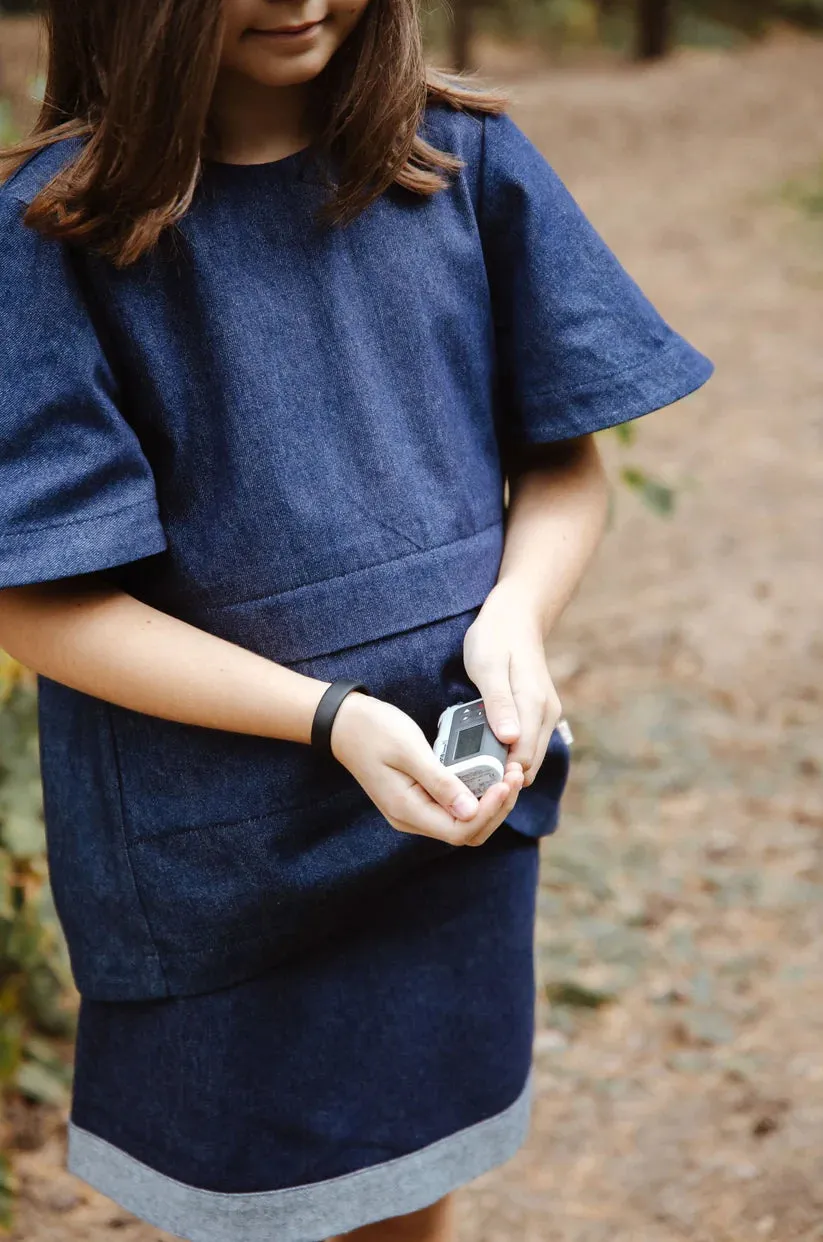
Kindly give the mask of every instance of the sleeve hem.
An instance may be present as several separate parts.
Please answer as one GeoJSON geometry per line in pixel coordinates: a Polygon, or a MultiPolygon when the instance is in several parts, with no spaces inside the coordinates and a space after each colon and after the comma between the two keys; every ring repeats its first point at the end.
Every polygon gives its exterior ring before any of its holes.
{"type": "Polygon", "coordinates": [[[628,422],[676,402],[704,385],[715,371],[713,362],[682,339],[662,352],[654,361],[642,364],[588,389],[566,394],[535,395],[525,402],[523,421],[517,437],[523,443],[541,443],[574,438],[628,422]]]}
{"type": "Polygon", "coordinates": [[[156,501],[150,499],[112,512],[58,526],[31,528],[5,534],[0,542],[0,589],[49,581],[110,568],[166,550],[168,543],[157,513],[156,501]]]}

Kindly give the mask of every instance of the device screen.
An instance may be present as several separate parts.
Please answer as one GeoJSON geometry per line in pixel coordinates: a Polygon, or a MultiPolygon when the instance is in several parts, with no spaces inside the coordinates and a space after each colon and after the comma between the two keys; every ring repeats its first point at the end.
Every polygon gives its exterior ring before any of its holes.
{"type": "Polygon", "coordinates": [[[477,754],[481,748],[484,731],[483,723],[463,729],[459,732],[454,754],[454,759],[459,760],[477,754]]]}

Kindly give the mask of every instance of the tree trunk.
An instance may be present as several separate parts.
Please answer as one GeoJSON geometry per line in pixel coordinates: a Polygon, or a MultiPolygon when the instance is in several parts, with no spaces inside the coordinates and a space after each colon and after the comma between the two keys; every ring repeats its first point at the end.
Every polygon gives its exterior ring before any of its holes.
{"type": "Polygon", "coordinates": [[[674,0],[637,0],[637,43],[636,50],[637,60],[646,61],[662,58],[667,55],[671,47],[674,10],[674,0]]]}
{"type": "Polygon", "coordinates": [[[473,67],[471,49],[474,26],[474,0],[453,0],[454,21],[452,31],[452,47],[451,58],[454,69],[461,71],[469,70],[473,67]]]}

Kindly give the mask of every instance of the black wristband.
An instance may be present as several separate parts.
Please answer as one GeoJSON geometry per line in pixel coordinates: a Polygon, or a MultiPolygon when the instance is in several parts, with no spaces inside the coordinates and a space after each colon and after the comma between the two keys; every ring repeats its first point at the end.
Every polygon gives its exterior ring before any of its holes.
{"type": "Polygon", "coordinates": [[[326,689],[317,706],[311,727],[311,747],[334,757],[330,741],[332,724],[339,708],[347,694],[354,690],[359,690],[371,694],[364,684],[353,680],[337,679],[326,689]]]}

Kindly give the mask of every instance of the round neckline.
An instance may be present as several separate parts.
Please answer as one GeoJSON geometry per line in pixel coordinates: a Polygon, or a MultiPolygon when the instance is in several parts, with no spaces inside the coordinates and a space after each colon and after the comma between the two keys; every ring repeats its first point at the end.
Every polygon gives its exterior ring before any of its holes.
{"type": "Polygon", "coordinates": [[[248,163],[240,163],[220,160],[209,157],[202,157],[201,162],[204,173],[234,180],[263,178],[274,175],[292,175],[308,167],[315,152],[315,144],[311,143],[289,154],[273,160],[248,163]]]}

